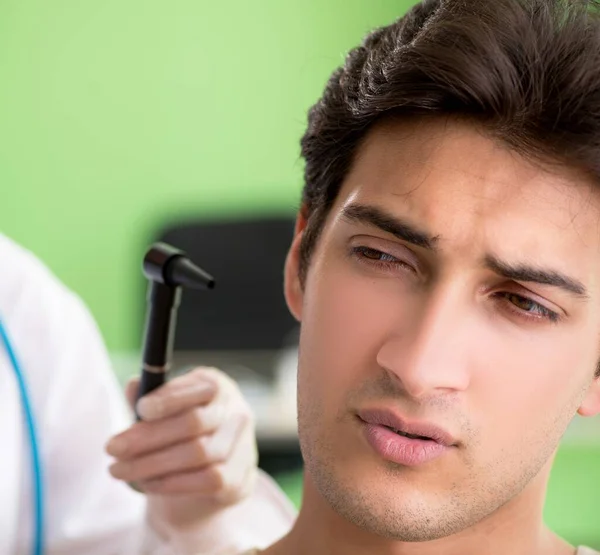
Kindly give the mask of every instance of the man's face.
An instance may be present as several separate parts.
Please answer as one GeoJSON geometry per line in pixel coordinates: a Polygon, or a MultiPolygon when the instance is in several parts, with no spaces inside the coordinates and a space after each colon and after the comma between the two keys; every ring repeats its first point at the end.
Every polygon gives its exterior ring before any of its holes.
{"type": "Polygon", "coordinates": [[[335,510],[350,521],[377,534],[406,541],[426,541],[458,532],[527,494],[547,468],[563,433],[577,411],[588,416],[600,412],[600,385],[594,375],[599,353],[600,325],[600,194],[580,175],[561,168],[551,172],[514,154],[466,124],[441,122],[413,124],[388,123],[373,130],[362,147],[330,213],[313,254],[303,288],[297,278],[301,222],[286,265],[286,294],[291,311],[302,321],[299,363],[298,402],[300,439],[310,481],[335,510]],[[423,440],[402,437],[395,429],[437,439],[423,440]]]}

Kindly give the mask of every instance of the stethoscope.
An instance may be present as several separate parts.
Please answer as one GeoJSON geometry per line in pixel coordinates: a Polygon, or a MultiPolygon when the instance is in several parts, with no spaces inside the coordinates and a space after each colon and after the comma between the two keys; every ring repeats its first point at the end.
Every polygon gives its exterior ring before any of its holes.
{"type": "Polygon", "coordinates": [[[44,551],[44,500],[42,463],[40,457],[37,427],[27,383],[25,376],[5,327],[0,319],[0,340],[14,372],[19,390],[30,449],[31,469],[31,475],[33,487],[33,498],[34,520],[33,541],[31,554],[36,555],[42,555],[44,551]]]}

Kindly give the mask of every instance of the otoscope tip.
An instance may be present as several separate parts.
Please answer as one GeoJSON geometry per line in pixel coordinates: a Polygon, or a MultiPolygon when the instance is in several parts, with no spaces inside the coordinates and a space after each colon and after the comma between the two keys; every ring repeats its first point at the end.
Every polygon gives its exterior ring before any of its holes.
{"type": "Polygon", "coordinates": [[[183,255],[172,260],[171,265],[167,268],[168,278],[172,283],[196,289],[205,289],[203,288],[213,289],[215,285],[214,278],[183,255]]]}
{"type": "Polygon", "coordinates": [[[144,273],[148,279],[173,287],[182,286],[197,289],[214,289],[215,285],[215,281],[213,277],[192,262],[184,252],[169,245],[164,243],[155,243],[147,253],[144,259],[143,268],[144,273]]]}

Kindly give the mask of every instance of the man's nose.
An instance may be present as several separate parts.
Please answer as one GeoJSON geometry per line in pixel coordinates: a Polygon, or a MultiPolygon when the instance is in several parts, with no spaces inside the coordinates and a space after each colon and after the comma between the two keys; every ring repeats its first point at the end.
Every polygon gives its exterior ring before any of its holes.
{"type": "Polygon", "coordinates": [[[469,386],[470,376],[470,347],[475,347],[477,339],[472,307],[462,291],[456,287],[447,286],[438,288],[427,295],[423,295],[423,301],[414,312],[414,321],[403,323],[399,330],[394,330],[381,347],[377,356],[377,363],[395,377],[409,396],[415,398],[425,398],[443,393],[464,391],[469,386]]]}

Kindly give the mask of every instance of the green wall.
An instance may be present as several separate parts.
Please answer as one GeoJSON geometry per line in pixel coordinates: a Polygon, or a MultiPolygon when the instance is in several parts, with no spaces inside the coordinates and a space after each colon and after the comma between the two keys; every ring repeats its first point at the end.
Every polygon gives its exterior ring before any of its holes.
{"type": "Polygon", "coordinates": [[[342,62],[344,53],[370,29],[400,15],[411,2],[394,0],[263,0],[259,1],[157,0],[4,0],[0,6],[0,230],[31,249],[88,302],[112,350],[135,349],[139,344],[140,259],[155,228],[168,218],[190,214],[295,209],[302,180],[298,141],[304,127],[307,108],[317,99],[330,72],[342,62]]]}

